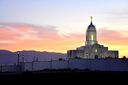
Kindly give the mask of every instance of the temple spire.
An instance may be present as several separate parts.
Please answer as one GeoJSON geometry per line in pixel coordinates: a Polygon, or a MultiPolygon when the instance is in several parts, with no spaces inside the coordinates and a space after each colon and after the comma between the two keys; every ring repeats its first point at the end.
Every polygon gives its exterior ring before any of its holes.
{"type": "Polygon", "coordinates": [[[94,17],[90,16],[91,22],[92,25],[92,18],[94,17]]]}
{"type": "Polygon", "coordinates": [[[91,21],[92,23],[92,18],[93,18],[91,15],[90,19],[91,17],[91,21]]]}

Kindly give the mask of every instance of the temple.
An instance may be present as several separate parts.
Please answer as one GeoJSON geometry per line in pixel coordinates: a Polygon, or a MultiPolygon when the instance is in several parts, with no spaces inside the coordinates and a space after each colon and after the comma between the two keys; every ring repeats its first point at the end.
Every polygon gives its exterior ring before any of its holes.
{"type": "Polygon", "coordinates": [[[108,50],[108,47],[106,47],[102,45],[99,44],[97,40],[97,34],[95,25],[93,25],[92,18],[91,16],[91,21],[89,26],[88,27],[86,31],[86,37],[85,46],[83,46],[79,47],[74,50],[68,50],[67,52],[67,56],[70,58],[76,58],[74,57],[83,58],[89,59],[102,58],[118,58],[118,51],[116,50],[108,50]]]}

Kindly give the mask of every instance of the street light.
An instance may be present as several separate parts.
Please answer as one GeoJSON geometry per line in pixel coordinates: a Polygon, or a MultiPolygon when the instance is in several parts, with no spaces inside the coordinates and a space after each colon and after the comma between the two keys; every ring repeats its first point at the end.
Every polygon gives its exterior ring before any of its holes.
{"type": "Polygon", "coordinates": [[[24,55],[22,55],[22,61],[24,64],[24,55]]]}
{"type": "Polygon", "coordinates": [[[51,57],[50,68],[52,71],[52,55],[51,57]]]}
{"type": "Polygon", "coordinates": [[[17,65],[19,65],[19,59],[20,55],[19,57],[20,52],[18,50],[17,54],[18,60],[17,61],[17,65]]]}

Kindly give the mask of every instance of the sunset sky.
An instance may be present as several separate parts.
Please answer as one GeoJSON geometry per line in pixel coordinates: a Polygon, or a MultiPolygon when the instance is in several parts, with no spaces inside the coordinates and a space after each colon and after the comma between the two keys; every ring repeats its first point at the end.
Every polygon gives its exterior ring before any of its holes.
{"type": "Polygon", "coordinates": [[[98,43],[103,45],[109,47],[109,50],[119,50],[120,57],[125,56],[123,55],[128,56],[128,0],[0,0],[0,49],[8,50],[12,51],[25,50],[33,50],[42,51],[59,52],[66,53],[67,50],[74,49],[85,44],[85,34],[87,27],[90,23],[90,16],[93,16],[93,24],[96,26],[98,38],[98,43]]]}

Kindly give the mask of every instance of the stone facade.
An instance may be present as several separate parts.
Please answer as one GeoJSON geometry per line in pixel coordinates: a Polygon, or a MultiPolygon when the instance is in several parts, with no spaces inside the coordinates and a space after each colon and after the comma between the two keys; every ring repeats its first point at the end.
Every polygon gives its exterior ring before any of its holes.
{"type": "Polygon", "coordinates": [[[89,59],[102,58],[118,58],[118,51],[108,50],[108,47],[104,47],[103,45],[95,44],[94,45],[88,46],[84,46],[80,47],[75,50],[70,50],[67,52],[67,56],[70,58],[76,58],[74,57],[83,58],[89,59]]]}

